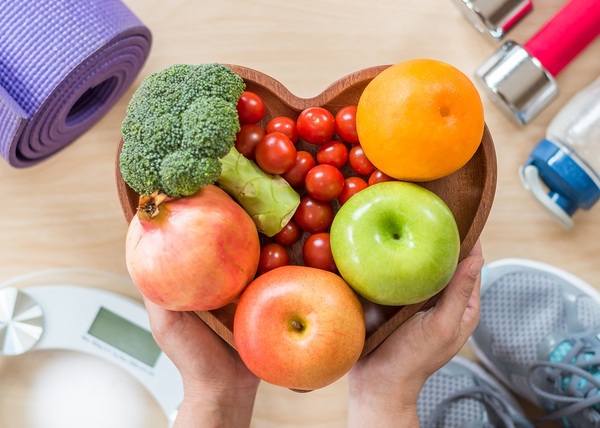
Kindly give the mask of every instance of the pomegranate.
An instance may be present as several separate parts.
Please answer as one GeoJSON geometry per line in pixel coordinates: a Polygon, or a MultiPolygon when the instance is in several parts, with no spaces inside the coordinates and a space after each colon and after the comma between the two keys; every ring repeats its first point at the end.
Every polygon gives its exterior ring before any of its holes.
{"type": "Polygon", "coordinates": [[[260,245],[257,228],[248,214],[225,192],[216,186],[207,185],[191,196],[173,199],[157,194],[141,197],[137,214],[130,223],[126,239],[126,262],[129,273],[135,285],[146,298],[168,309],[185,311],[217,309],[235,300],[255,275],[259,261],[260,245]]]}

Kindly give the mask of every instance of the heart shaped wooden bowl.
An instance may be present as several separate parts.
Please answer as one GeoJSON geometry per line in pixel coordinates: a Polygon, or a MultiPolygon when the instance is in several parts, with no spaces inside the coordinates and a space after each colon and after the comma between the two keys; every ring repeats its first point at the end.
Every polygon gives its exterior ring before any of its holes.
{"type": "MultiPolygon", "coordinates": [[[[453,213],[458,225],[461,241],[460,260],[467,256],[480,235],[491,209],[496,187],[497,169],[493,140],[486,125],[481,144],[473,157],[464,167],[452,174],[434,181],[417,183],[441,196],[453,213]]],[[[255,70],[240,66],[230,65],[232,69],[244,79],[248,90],[261,95],[267,107],[267,112],[262,124],[277,116],[286,116],[296,119],[303,109],[313,106],[321,106],[329,110],[334,114],[343,107],[349,105],[356,105],[363,90],[370,81],[388,66],[379,66],[365,69],[346,76],[335,82],[314,98],[299,98],[288,91],[281,83],[266,75],[255,70]]],[[[400,325],[417,311],[433,303],[435,297],[428,301],[401,307],[382,306],[361,299],[364,307],[367,326],[367,335],[362,355],[366,355],[374,349],[400,325]]],[[[198,316],[203,320],[222,338],[233,347],[233,319],[236,307],[234,302],[217,310],[197,312],[198,316]]],[[[122,140],[117,149],[116,177],[119,200],[127,222],[135,215],[139,197],[123,180],[119,170],[118,158],[122,145],[122,140]]],[[[301,242],[294,245],[290,251],[292,263],[302,264],[301,247],[304,238],[301,242]]],[[[298,149],[316,153],[318,146],[298,141],[298,149]]],[[[345,175],[353,174],[345,169],[345,175]]]]}

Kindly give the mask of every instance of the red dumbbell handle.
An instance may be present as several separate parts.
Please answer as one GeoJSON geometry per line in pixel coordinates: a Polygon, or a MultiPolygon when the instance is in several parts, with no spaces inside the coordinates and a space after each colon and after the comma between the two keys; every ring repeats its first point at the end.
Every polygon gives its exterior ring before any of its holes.
{"type": "Polygon", "coordinates": [[[529,54],[538,59],[549,73],[555,76],[575,58],[582,50],[600,34],[600,0],[571,0],[552,17],[523,47],[529,54]]]}

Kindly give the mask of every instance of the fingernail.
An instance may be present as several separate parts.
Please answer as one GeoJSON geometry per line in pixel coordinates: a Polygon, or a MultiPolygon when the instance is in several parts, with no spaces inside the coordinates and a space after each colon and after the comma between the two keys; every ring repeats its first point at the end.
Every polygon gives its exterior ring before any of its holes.
{"type": "Polygon", "coordinates": [[[468,274],[474,279],[475,279],[480,275],[482,268],[484,264],[484,260],[483,258],[479,258],[475,260],[474,260],[469,267],[468,274]]]}

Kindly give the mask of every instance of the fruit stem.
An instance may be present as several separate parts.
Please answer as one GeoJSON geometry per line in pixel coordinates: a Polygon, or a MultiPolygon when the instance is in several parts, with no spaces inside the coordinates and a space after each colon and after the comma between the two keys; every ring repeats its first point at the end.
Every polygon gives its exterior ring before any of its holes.
{"type": "Polygon", "coordinates": [[[295,320],[292,320],[291,323],[292,327],[298,331],[302,331],[304,327],[303,326],[301,323],[295,320]]]}
{"type": "Polygon", "coordinates": [[[164,193],[160,193],[158,190],[149,195],[141,195],[139,201],[137,209],[137,213],[141,220],[147,221],[157,216],[160,213],[159,206],[168,196],[164,193]]]}

